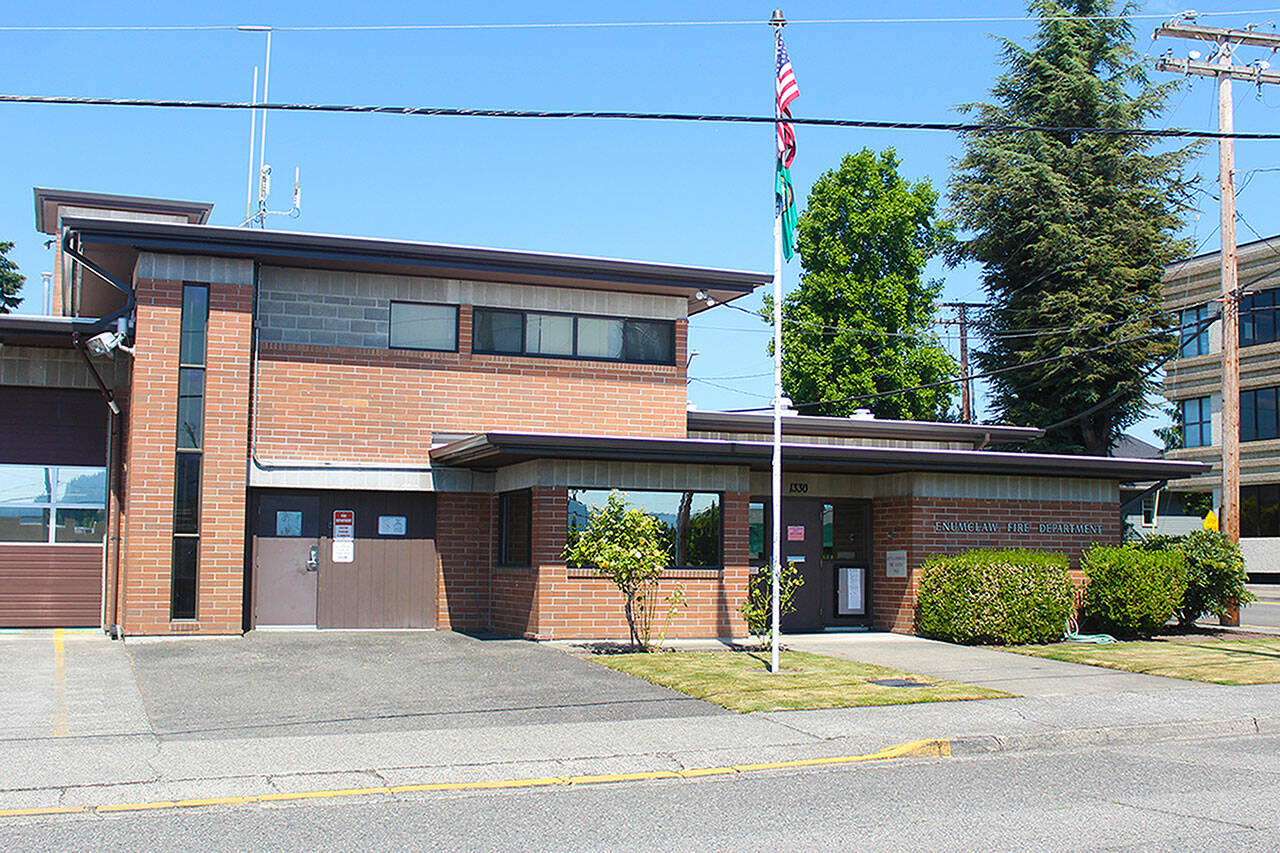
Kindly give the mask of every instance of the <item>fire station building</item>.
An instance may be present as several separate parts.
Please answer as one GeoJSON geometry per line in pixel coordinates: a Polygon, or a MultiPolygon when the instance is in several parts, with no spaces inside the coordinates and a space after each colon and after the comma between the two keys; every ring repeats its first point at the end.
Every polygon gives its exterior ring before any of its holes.
{"type": "MultiPolygon", "coordinates": [[[[540,638],[625,637],[621,600],[610,582],[563,560],[566,538],[615,488],[661,521],[671,536],[671,565],[662,582],[685,593],[668,636],[743,636],[738,610],[751,572],[768,563],[771,419],[766,415],[689,411],[686,384],[688,318],[771,282],[768,274],[541,253],[210,226],[208,204],[36,189],[36,228],[56,241],[51,316],[0,315],[0,626],[99,626],[115,635],[227,634],[268,627],[455,629],[540,638]]],[[[910,632],[919,564],[932,555],[985,546],[1033,547],[1070,554],[1121,537],[1120,484],[1185,478],[1206,470],[1202,462],[1011,453],[1010,447],[1041,434],[1033,428],[794,416],[784,421],[784,554],[806,578],[789,632],[864,627],[910,632]]]]}

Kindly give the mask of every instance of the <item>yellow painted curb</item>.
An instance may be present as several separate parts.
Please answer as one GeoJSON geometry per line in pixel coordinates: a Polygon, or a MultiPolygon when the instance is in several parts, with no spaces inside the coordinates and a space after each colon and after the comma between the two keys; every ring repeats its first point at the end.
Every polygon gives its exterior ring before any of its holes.
{"type": "Polygon", "coordinates": [[[661,770],[626,773],[514,779],[469,782],[430,783],[238,796],[128,803],[0,810],[0,818],[85,813],[106,814],[225,805],[246,805],[273,802],[330,799],[370,795],[391,795],[416,792],[512,789],[617,783],[665,779],[691,780],[706,777],[795,768],[829,766],[914,757],[951,757],[950,741],[943,739],[926,739],[904,743],[870,754],[687,769],[679,771],[661,770]]]}

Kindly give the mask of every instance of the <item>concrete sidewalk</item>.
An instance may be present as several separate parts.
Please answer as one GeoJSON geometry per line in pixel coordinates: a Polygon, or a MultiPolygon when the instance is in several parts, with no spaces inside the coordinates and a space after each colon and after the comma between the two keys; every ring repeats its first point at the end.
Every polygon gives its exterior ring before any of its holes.
{"type": "MultiPolygon", "coordinates": [[[[1154,679],[1155,689],[1131,689],[1134,682],[1095,682],[1050,674],[1041,680],[1025,672],[1014,674],[1034,684],[1086,685],[1089,689],[997,700],[735,715],[686,698],[675,703],[648,703],[647,686],[619,680],[617,690],[639,690],[646,715],[636,715],[633,703],[604,704],[587,714],[502,715],[502,697],[497,697],[485,725],[431,723],[394,728],[305,731],[289,728],[157,731],[140,708],[145,699],[84,693],[85,710],[104,705],[91,725],[77,725],[73,710],[64,736],[33,726],[10,726],[0,744],[0,811],[268,795],[386,786],[676,770],[873,753],[896,744],[926,738],[946,739],[953,755],[1005,750],[1064,749],[1090,745],[1280,732],[1280,685],[1229,687],[1154,679]]],[[[132,680],[125,647],[98,637],[64,637],[64,691],[81,678],[119,683],[132,680]]],[[[915,661],[905,667],[928,675],[960,662],[974,650],[935,648],[893,638],[864,636],[832,641],[840,655],[915,661]]],[[[571,696],[575,677],[590,679],[608,671],[544,645],[516,644],[505,654],[534,683],[547,672],[571,696]]],[[[1010,684],[1012,661],[978,655],[968,671],[1010,684]]],[[[160,657],[202,655],[195,647],[224,641],[173,641],[160,657]]],[[[266,647],[237,639],[248,664],[266,647]]],[[[0,719],[12,714],[15,698],[0,693],[0,719]]],[[[38,703],[34,674],[21,696],[38,703]]],[[[465,646],[479,641],[445,636],[440,641],[465,646]]],[[[613,690],[612,673],[591,690],[613,690]]],[[[26,644],[49,652],[45,637],[26,644]]],[[[22,664],[38,671],[37,651],[22,664]]],[[[502,653],[500,646],[482,647],[475,654],[502,653]]],[[[316,649],[323,654],[327,644],[319,634],[316,649]]],[[[40,707],[56,707],[56,697],[40,707]]]]}

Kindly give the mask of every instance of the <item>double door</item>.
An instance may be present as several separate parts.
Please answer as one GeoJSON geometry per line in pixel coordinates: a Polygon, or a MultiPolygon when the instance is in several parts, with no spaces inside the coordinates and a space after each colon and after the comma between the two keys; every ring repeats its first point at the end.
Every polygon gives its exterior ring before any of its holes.
{"type": "Polygon", "coordinates": [[[255,498],[251,601],[252,627],[387,628],[433,628],[436,621],[436,569],[434,500],[431,494],[374,492],[300,492],[262,491],[255,498]]]}
{"type": "Polygon", "coordinates": [[[842,627],[856,627],[870,624],[871,526],[871,501],[861,500],[784,499],[782,517],[782,561],[794,564],[804,582],[795,595],[796,611],[782,618],[782,630],[787,633],[802,633],[842,627]]]}

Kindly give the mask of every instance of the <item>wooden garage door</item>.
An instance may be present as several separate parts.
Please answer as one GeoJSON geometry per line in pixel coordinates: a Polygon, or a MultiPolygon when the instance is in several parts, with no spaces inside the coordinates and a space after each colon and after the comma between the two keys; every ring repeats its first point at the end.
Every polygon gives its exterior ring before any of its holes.
{"type": "Polygon", "coordinates": [[[93,545],[0,544],[0,627],[95,627],[100,624],[102,555],[102,547],[93,545]]]}

